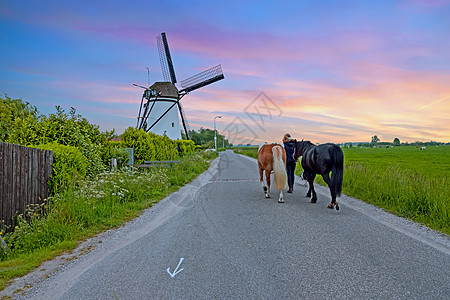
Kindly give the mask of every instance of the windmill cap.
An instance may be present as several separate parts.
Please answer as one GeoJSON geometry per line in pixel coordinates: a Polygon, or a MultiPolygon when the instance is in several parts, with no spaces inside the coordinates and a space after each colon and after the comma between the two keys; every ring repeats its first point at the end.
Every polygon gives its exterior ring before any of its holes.
{"type": "Polygon", "coordinates": [[[163,96],[174,97],[178,98],[178,90],[174,84],[170,82],[155,82],[150,88],[150,89],[154,89],[163,96]]]}

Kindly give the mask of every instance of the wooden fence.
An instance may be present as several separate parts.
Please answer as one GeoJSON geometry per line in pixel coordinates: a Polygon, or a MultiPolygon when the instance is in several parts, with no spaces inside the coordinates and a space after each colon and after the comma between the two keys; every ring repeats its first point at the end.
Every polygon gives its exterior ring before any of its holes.
{"type": "Polygon", "coordinates": [[[14,227],[17,214],[23,213],[29,204],[40,204],[49,196],[48,182],[52,172],[53,152],[48,150],[43,150],[0,142],[0,220],[3,220],[5,225],[14,227]]]}

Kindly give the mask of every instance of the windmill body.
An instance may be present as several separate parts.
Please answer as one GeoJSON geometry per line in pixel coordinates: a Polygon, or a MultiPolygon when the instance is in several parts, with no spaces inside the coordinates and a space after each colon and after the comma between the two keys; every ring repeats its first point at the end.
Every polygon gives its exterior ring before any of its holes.
{"type": "Polygon", "coordinates": [[[157,96],[150,96],[147,103],[150,107],[153,106],[152,114],[148,117],[148,125],[153,124],[159,117],[163,116],[149,131],[159,135],[166,135],[173,140],[181,139],[181,135],[179,115],[177,103],[179,99],[178,91],[174,84],[170,82],[156,82],[149,88],[157,91],[157,96]]]}
{"type": "Polygon", "coordinates": [[[187,139],[189,139],[188,132],[189,127],[182,106],[180,102],[181,98],[190,92],[224,78],[220,64],[198,74],[186,79],[181,82],[182,89],[178,90],[174,84],[177,82],[169,49],[165,33],[161,33],[157,38],[158,47],[162,71],[165,81],[163,82],[157,82],[148,88],[143,87],[145,90],[142,97],[139,112],[137,119],[137,129],[143,129],[147,132],[150,131],[159,135],[166,135],[172,140],[181,139],[180,122],[180,116],[185,134],[187,139]]]}

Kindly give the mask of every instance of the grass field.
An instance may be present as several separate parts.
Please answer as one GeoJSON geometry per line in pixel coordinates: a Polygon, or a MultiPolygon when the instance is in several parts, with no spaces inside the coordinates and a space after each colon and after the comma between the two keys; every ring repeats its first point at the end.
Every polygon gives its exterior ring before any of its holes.
{"type": "MultiPolygon", "coordinates": [[[[344,173],[343,190],[345,194],[375,205],[400,216],[408,218],[450,235],[450,145],[427,147],[426,151],[412,146],[407,146],[388,148],[342,148],[344,155],[344,173]]],[[[238,148],[235,152],[257,158],[257,148],[238,148]]],[[[299,162],[296,169],[296,174],[300,175],[303,171],[299,162]]],[[[316,182],[324,185],[321,176],[316,176],[316,182]]]]}
{"type": "Polygon", "coordinates": [[[430,146],[425,150],[421,150],[413,146],[409,146],[386,148],[359,148],[355,147],[349,148],[342,148],[344,153],[346,164],[363,164],[369,166],[374,166],[378,168],[385,168],[393,165],[397,165],[401,168],[412,172],[416,172],[428,177],[439,177],[444,176],[449,177],[450,173],[450,146],[445,145],[437,147],[435,146],[430,146]]]}

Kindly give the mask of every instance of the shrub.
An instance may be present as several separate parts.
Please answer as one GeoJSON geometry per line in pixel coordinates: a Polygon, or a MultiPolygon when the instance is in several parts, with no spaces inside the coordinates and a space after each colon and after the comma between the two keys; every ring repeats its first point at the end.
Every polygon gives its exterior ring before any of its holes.
{"type": "Polygon", "coordinates": [[[12,126],[16,119],[25,119],[29,117],[36,119],[38,114],[37,108],[31,105],[27,102],[24,102],[20,99],[11,99],[6,94],[4,99],[0,97],[0,140],[5,141],[7,140],[11,131],[12,126]]]}
{"type": "Polygon", "coordinates": [[[137,164],[143,163],[144,161],[155,160],[169,160],[176,159],[180,156],[195,152],[195,146],[192,141],[182,140],[172,140],[165,135],[164,136],[160,136],[153,133],[147,133],[143,130],[130,127],[122,134],[122,146],[125,147],[134,148],[135,162],[137,164]]]}
{"type": "Polygon", "coordinates": [[[122,142],[125,147],[135,148],[134,149],[135,163],[139,164],[146,160],[150,160],[154,158],[156,151],[153,144],[150,141],[150,137],[144,130],[140,129],[140,130],[130,127],[122,134],[122,142]]]}
{"type": "Polygon", "coordinates": [[[7,142],[26,146],[53,143],[64,145],[77,147],[87,159],[88,165],[87,170],[87,174],[91,177],[104,171],[106,167],[102,158],[103,149],[107,143],[107,138],[113,134],[113,131],[102,133],[97,125],[90,124],[87,120],[77,113],[73,107],[68,114],[58,106],[56,106],[56,113],[45,116],[41,116],[37,117],[35,113],[31,113],[20,115],[13,120],[7,135],[7,142]]]}
{"type": "Polygon", "coordinates": [[[53,151],[53,173],[49,185],[50,193],[54,195],[63,189],[66,188],[77,180],[85,178],[88,170],[88,164],[87,159],[78,148],[71,146],[66,146],[55,143],[49,143],[51,144],[40,145],[36,148],[53,151]]]}
{"type": "Polygon", "coordinates": [[[114,147],[110,149],[111,158],[115,158],[117,163],[117,167],[120,169],[124,168],[129,162],[129,155],[127,150],[123,148],[120,148],[114,147]]]}
{"type": "Polygon", "coordinates": [[[196,149],[196,147],[193,141],[189,140],[176,140],[175,142],[177,146],[177,150],[178,150],[180,156],[184,156],[191,153],[194,153],[196,149]]]}

